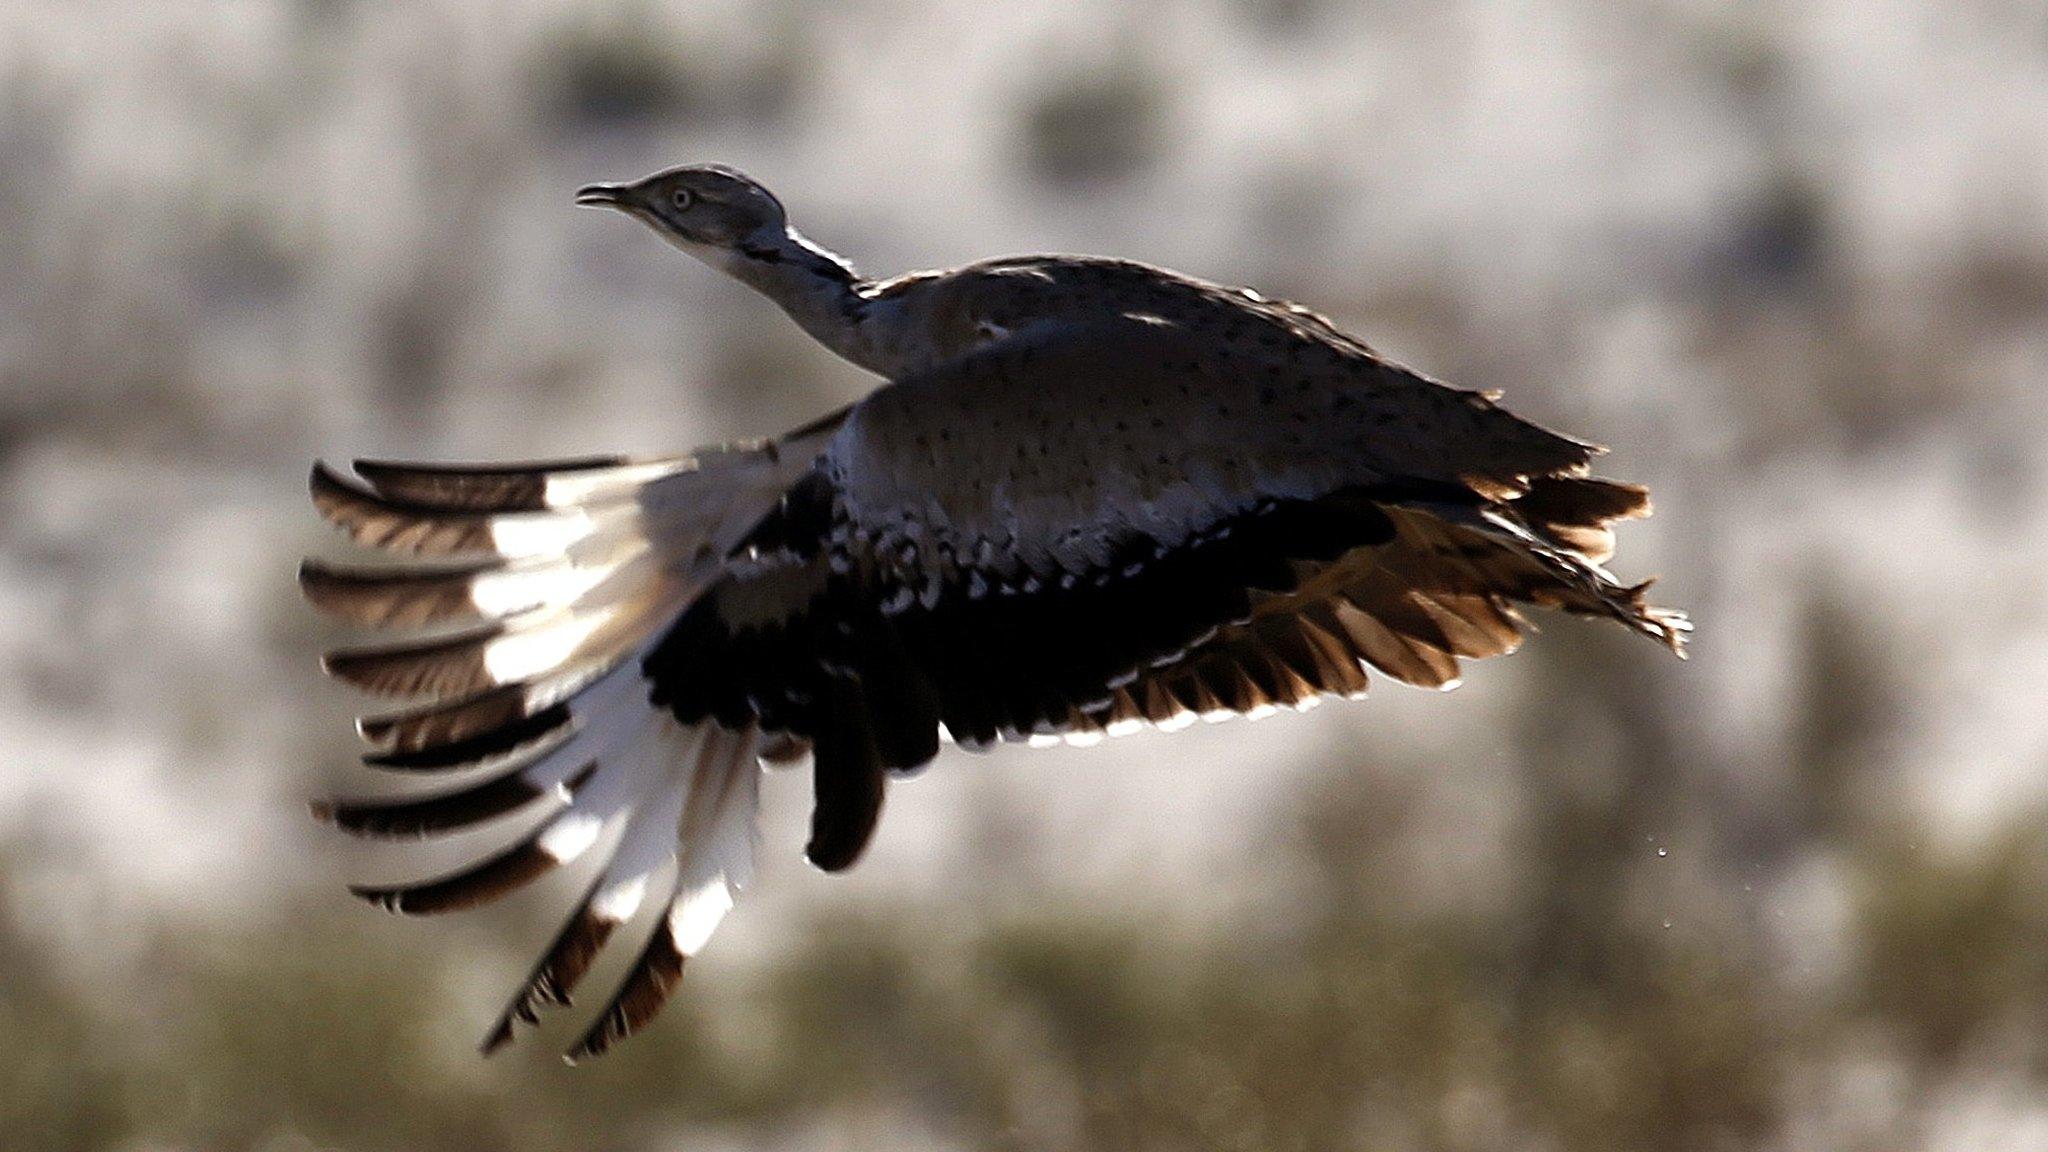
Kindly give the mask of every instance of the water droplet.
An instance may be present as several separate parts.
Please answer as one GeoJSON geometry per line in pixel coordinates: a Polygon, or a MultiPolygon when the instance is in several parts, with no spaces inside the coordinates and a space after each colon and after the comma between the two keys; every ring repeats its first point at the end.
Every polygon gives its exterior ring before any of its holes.
{"type": "Polygon", "coordinates": [[[1656,855],[1661,858],[1668,856],[1668,849],[1659,846],[1656,851],[1656,855]]]}
{"type": "Polygon", "coordinates": [[[1662,921],[1662,926],[1665,930],[1669,930],[1672,926],[1672,921],[1668,920],[1662,921]]]}

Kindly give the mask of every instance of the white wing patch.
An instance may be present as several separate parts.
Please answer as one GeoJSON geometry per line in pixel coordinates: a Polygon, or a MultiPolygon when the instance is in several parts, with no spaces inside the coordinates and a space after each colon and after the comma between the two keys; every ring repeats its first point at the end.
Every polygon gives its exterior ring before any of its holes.
{"type": "Polygon", "coordinates": [[[481,622],[467,630],[330,653],[329,671],[374,692],[428,697],[423,705],[361,722],[373,766],[410,772],[488,768],[439,793],[319,804],[315,811],[348,831],[375,836],[429,835],[487,824],[513,812],[546,805],[556,811],[510,844],[453,873],[357,893],[398,912],[440,912],[490,900],[570,861],[598,859],[590,885],[485,1042],[494,1049],[549,1003],[565,1003],[613,932],[653,901],[666,906],[653,937],[572,1055],[593,1055],[644,1024],[660,1008],[686,957],[702,949],[751,874],[763,734],[705,723],[685,727],[651,706],[641,662],[724,567],[727,556],[814,460],[831,430],[828,425],[806,440],[709,452],[695,459],[479,470],[377,463],[364,467],[365,484],[320,467],[312,479],[316,506],[359,543],[404,557],[456,558],[353,569],[308,562],[301,581],[316,605],[363,626],[401,630],[454,619],[481,622]]]}

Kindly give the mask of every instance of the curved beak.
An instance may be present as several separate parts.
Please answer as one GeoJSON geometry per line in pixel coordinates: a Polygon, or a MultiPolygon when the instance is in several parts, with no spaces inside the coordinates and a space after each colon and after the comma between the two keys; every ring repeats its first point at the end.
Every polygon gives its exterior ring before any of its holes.
{"type": "Polygon", "coordinates": [[[580,206],[619,208],[625,203],[626,186],[612,183],[596,183],[582,187],[576,191],[574,203],[580,206]]]}

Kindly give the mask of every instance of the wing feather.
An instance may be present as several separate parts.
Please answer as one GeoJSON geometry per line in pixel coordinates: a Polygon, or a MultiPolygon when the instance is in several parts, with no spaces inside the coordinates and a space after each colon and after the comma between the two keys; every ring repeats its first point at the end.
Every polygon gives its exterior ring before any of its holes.
{"type": "MultiPolygon", "coordinates": [[[[486,1047],[500,1045],[545,1002],[565,1002],[616,928],[649,898],[665,901],[665,939],[684,954],[701,946],[750,873],[762,733],[750,723],[736,733],[709,721],[682,727],[654,697],[646,655],[734,559],[735,549],[810,467],[836,425],[829,419],[788,439],[651,462],[607,458],[499,468],[360,462],[361,483],[316,465],[311,484],[316,506],[361,545],[426,558],[377,568],[308,562],[301,579],[309,600],[346,620],[406,636],[329,653],[328,672],[376,694],[429,696],[428,702],[359,720],[373,768],[438,773],[478,766],[480,773],[435,791],[322,802],[315,813],[354,834],[386,838],[419,837],[482,828],[545,804],[555,806],[509,843],[451,871],[412,881],[355,886],[354,893],[395,912],[450,912],[503,896],[574,860],[597,855],[597,873],[491,1032],[486,1047]],[[672,893],[659,889],[664,869],[677,879],[672,893]],[[468,624],[420,636],[423,627],[468,624]]],[[[599,1050],[649,1018],[672,981],[657,953],[647,953],[583,1050],[599,1050]]],[[[768,749],[785,758],[805,743],[788,735],[768,749]]]]}
{"type": "Polygon", "coordinates": [[[323,463],[315,464],[308,483],[316,509],[358,544],[385,551],[433,556],[480,554],[513,558],[554,555],[600,532],[628,532],[636,510],[632,503],[538,512],[493,512],[428,504],[384,495],[347,479],[323,463]]]}
{"type": "Polygon", "coordinates": [[[632,497],[644,484],[694,467],[696,458],[687,456],[639,459],[613,455],[566,460],[476,465],[406,463],[356,459],[352,468],[376,490],[392,499],[444,508],[499,512],[535,511],[632,497]]]}
{"type": "Polygon", "coordinates": [[[734,733],[714,726],[704,730],[689,776],[672,843],[663,916],[610,1001],[566,1056],[572,1062],[597,1056],[645,1025],[663,1007],[681,975],[685,960],[701,948],[733,903],[733,895],[750,879],[754,849],[754,813],[758,803],[758,733],[750,729],[734,733]]]}

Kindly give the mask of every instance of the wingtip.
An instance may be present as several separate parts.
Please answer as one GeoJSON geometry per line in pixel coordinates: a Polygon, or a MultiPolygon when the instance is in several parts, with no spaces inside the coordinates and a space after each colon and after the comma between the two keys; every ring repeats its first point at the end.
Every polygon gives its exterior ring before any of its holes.
{"type": "Polygon", "coordinates": [[[1688,645],[1693,627],[1691,620],[1684,612],[1676,610],[1660,610],[1657,617],[1661,630],[1661,637],[1676,657],[1681,660],[1688,660],[1690,656],[1688,645]]]}
{"type": "Polygon", "coordinates": [[[307,484],[311,502],[323,519],[335,528],[359,543],[364,542],[361,523],[365,502],[373,500],[373,495],[365,485],[322,460],[316,458],[309,471],[307,484]]]}
{"type": "Polygon", "coordinates": [[[346,600],[344,594],[344,584],[336,568],[316,558],[309,557],[302,560],[297,570],[296,581],[301,597],[314,608],[334,616],[348,617],[346,600]]]}
{"type": "MultiPolygon", "coordinates": [[[[538,1007],[533,1001],[530,982],[506,1009],[501,1013],[479,1045],[480,1054],[487,1058],[508,1046],[516,1039],[520,1025],[537,1026],[540,1022],[538,1007]]],[[[570,1002],[565,996],[559,1003],[566,1005],[570,1002]]]]}
{"type": "Polygon", "coordinates": [[[1638,629],[1652,638],[1660,641],[1681,660],[1690,658],[1686,647],[1695,626],[1687,613],[1681,609],[1649,606],[1646,602],[1648,592],[1657,583],[1658,577],[1652,576],[1626,589],[1636,614],[1635,622],[1638,629]]]}
{"type": "Polygon", "coordinates": [[[570,1047],[560,1054],[565,1065],[572,1067],[601,1056],[608,1052],[622,1036],[615,1035],[617,1028],[611,1018],[613,1013],[609,1011],[602,1016],[570,1047]]]}
{"type": "Polygon", "coordinates": [[[619,1042],[637,1030],[637,1024],[628,1023],[615,1018],[618,1014],[615,1008],[602,1015],[576,1043],[562,1053],[562,1059],[567,1066],[574,1067],[607,1054],[619,1042]]]}
{"type": "Polygon", "coordinates": [[[348,490],[356,487],[349,476],[328,463],[325,459],[316,458],[309,469],[308,486],[310,492],[317,497],[324,493],[338,488],[348,490]]]}
{"type": "Polygon", "coordinates": [[[354,897],[388,912],[399,914],[406,912],[402,890],[385,887],[365,885],[349,885],[347,891],[354,897]]]}
{"type": "Polygon", "coordinates": [[[676,943],[672,915],[650,939],[632,969],[611,1000],[574,1045],[563,1054],[570,1065],[605,1054],[617,1044],[639,1032],[661,1011],[682,975],[688,957],[676,943]]]}
{"type": "Polygon", "coordinates": [[[510,1015],[500,1019],[478,1045],[479,1055],[487,1060],[509,1045],[515,1037],[510,1015]]]}

